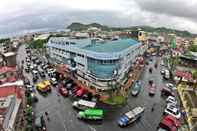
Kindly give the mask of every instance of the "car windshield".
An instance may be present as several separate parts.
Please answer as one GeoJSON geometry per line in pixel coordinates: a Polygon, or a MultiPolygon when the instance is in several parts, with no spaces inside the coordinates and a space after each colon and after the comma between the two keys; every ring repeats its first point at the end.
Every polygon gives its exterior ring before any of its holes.
{"type": "Polygon", "coordinates": [[[167,111],[174,114],[174,113],[171,109],[167,109],[167,111]]]}

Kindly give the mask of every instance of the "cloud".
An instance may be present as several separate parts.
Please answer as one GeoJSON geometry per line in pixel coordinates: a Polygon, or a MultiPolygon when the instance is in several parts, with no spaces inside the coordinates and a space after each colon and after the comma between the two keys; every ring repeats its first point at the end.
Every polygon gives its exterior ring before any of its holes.
{"type": "Polygon", "coordinates": [[[191,1],[183,0],[167,0],[163,1],[159,0],[135,0],[135,1],[142,10],[149,11],[154,13],[170,15],[170,16],[174,16],[178,17],[187,18],[197,21],[197,11],[196,9],[197,5],[197,1],[195,0],[189,0],[191,1]]]}
{"type": "Polygon", "coordinates": [[[172,28],[191,31],[197,33],[197,10],[194,8],[197,7],[197,0],[191,0],[188,2],[185,0],[167,0],[163,1],[157,0],[71,0],[18,0],[7,0],[1,2],[0,7],[0,34],[10,32],[14,32],[22,30],[34,29],[43,28],[64,28],[69,24],[73,22],[80,22],[87,23],[96,22],[107,25],[112,26],[123,26],[148,25],[158,27],[164,26],[172,28]]]}

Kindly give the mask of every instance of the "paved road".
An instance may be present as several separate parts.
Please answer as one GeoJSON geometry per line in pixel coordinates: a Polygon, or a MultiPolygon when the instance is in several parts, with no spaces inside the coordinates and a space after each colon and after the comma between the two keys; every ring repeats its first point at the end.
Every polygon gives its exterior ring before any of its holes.
{"type": "MultiPolygon", "coordinates": [[[[149,74],[148,69],[149,67],[154,65],[156,58],[154,57],[152,62],[146,67],[141,77],[143,84],[143,88],[138,97],[129,96],[127,101],[127,105],[120,107],[115,108],[107,107],[107,112],[105,118],[101,124],[96,122],[84,122],[77,119],[76,116],[77,112],[72,108],[71,104],[71,100],[68,98],[63,98],[62,96],[58,96],[57,93],[56,88],[53,88],[52,92],[46,97],[44,97],[38,93],[37,94],[39,101],[35,106],[35,110],[37,114],[42,114],[46,111],[48,111],[50,115],[50,120],[47,124],[48,131],[105,131],[119,131],[123,130],[128,131],[155,131],[158,124],[162,117],[163,110],[165,105],[164,99],[160,97],[160,92],[159,88],[165,83],[162,79],[160,72],[160,67],[156,70],[154,69],[152,74],[149,74]],[[135,123],[131,125],[126,128],[122,129],[118,127],[116,122],[120,115],[136,106],[146,106],[145,112],[141,119],[135,123]],[[157,86],[157,94],[153,97],[148,96],[147,85],[149,79],[153,79],[157,86]],[[154,102],[156,104],[154,112],[151,112],[151,108],[154,102]]],[[[23,45],[19,49],[17,59],[19,61],[25,59],[25,50],[23,45]]],[[[29,78],[33,77],[31,75],[25,74],[29,78]]]]}

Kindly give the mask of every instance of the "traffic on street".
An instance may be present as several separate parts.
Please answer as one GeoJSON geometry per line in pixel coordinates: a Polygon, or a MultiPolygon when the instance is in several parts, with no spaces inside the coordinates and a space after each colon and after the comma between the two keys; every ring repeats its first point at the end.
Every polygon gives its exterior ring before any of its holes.
{"type": "Polygon", "coordinates": [[[160,126],[167,126],[162,122],[164,114],[166,116],[171,115],[180,120],[181,116],[179,108],[179,102],[176,97],[176,86],[172,82],[168,80],[166,75],[167,69],[163,63],[162,58],[163,57],[153,56],[148,57],[144,68],[139,80],[136,83],[123,106],[110,106],[99,102],[93,99],[91,95],[87,96],[85,100],[84,95],[86,91],[74,84],[72,80],[58,80],[56,74],[56,69],[50,65],[47,60],[39,59],[44,57],[35,54],[23,45],[18,50],[17,62],[22,64],[24,76],[27,82],[25,83],[26,88],[31,88],[32,91],[37,99],[35,104],[33,104],[34,108],[33,112],[35,112],[35,118],[40,118],[42,124],[35,124],[35,128],[42,128],[38,126],[43,126],[48,131],[52,131],[56,130],[63,131],[73,131],[77,130],[86,131],[101,131],[110,129],[116,131],[124,130],[143,131],[150,131],[159,130],[160,126]],[[134,112],[137,113],[130,114],[134,112]]]}

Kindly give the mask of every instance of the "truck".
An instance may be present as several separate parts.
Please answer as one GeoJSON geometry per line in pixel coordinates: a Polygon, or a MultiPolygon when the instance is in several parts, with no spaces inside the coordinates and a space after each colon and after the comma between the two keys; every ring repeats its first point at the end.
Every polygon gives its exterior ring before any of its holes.
{"type": "Polygon", "coordinates": [[[146,108],[142,107],[138,106],[140,107],[136,107],[128,112],[124,114],[119,118],[118,123],[119,126],[122,127],[128,126],[130,124],[134,122],[140,118],[145,109],[146,108]]]}
{"type": "Polygon", "coordinates": [[[84,111],[80,111],[77,116],[78,119],[93,120],[102,120],[103,119],[104,113],[102,109],[87,109],[84,111]]]}
{"type": "Polygon", "coordinates": [[[72,106],[77,109],[81,110],[85,110],[91,108],[95,108],[96,106],[96,102],[89,101],[81,99],[77,101],[74,101],[72,105],[72,106]]]}

